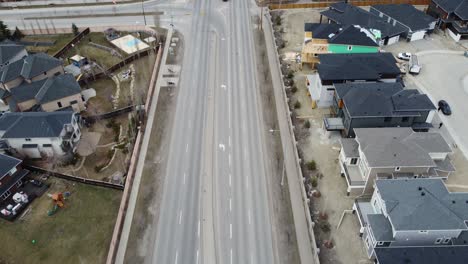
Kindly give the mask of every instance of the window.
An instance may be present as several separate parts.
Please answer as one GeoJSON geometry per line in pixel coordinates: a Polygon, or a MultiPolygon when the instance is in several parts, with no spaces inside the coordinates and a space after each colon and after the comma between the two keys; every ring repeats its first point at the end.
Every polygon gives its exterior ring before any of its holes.
{"type": "Polygon", "coordinates": [[[25,141],[31,141],[31,139],[29,138],[25,138],[25,141]]]}
{"type": "Polygon", "coordinates": [[[52,144],[43,144],[43,147],[52,147],[52,144]]]}
{"type": "Polygon", "coordinates": [[[355,165],[357,164],[358,158],[352,158],[350,164],[355,165]]]}
{"type": "Polygon", "coordinates": [[[391,122],[392,118],[390,117],[385,117],[384,120],[384,122],[391,122]]]}
{"type": "Polygon", "coordinates": [[[401,168],[400,167],[396,167],[395,170],[396,171],[400,171],[401,168]]]}
{"type": "Polygon", "coordinates": [[[446,238],[443,240],[443,244],[448,244],[450,242],[450,238],[446,238]]]}
{"type": "Polygon", "coordinates": [[[380,241],[376,244],[379,246],[385,245],[383,244],[386,242],[382,242],[380,241]]]}
{"type": "Polygon", "coordinates": [[[409,117],[403,117],[402,120],[402,122],[408,122],[409,121],[409,117]]]}
{"type": "Polygon", "coordinates": [[[2,200],[6,200],[11,194],[11,192],[10,191],[6,191],[1,197],[4,199],[2,200]]]}
{"type": "Polygon", "coordinates": [[[440,244],[442,240],[442,238],[437,238],[435,242],[435,244],[440,244]]]}
{"type": "Polygon", "coordinates": [[[22,181],[21,180],[17,182],[16,185],[18,187],[20,187],[22,185],[22,181]]]}
{"type": "Polygon", "coordinates": [[[348,51],[351,51],[352,50],[352,46],[350,44],[347,48],[348,51]]]}
{"type": "Polygon", "coordinates": [[[61,102],[57,102],[58,107],[62,108],[60,107],[62,107],[62,103],[61,102]]]}
{"type": "Polygon", "coordinates": [[[426,230],[420,230],[419,233],[426,234],[429,232],[426,230]]]}
{"type": "Polygon", "coordinates": [[[70,101],[70,103],[71,105],[76,104],[79,102],[76,100],[72,100],[74,101],[70,101]]]}

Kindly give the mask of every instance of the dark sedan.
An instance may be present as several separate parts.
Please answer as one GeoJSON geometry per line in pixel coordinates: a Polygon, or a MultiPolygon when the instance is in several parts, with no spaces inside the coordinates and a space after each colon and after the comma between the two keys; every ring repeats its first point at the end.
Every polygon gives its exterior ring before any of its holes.
{"type": "Polygon", "coordinates": [[[438,109],[440,112],[441,110],[444,115],[451,115],[452,112],[450,107],[448,103],[444,100],[440,100],[438,103],[438,109]]]}

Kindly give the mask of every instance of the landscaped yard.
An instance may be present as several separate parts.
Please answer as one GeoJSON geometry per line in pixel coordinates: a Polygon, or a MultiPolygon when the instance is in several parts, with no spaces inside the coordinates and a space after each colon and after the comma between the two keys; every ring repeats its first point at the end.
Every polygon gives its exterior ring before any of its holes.
{"type": "Polygon", "coordinates": [[[2,245],[0,249],[0,263],[104,263],[105,261],[115,222],[122,193],[121,191],[81,184],[54,178],[49,178],[48,183],[52,184],[47,193],[70,191],[72,195],[65,200],[65,208],[58,210],[52,217],[46,214],[53,206],[52,200],[45,194],[33,201],[29,208],[30,210],[22,219],[18,218],[15,222],[11,223],[0,219],[0,236],[2,240],[2,245]]]}
{"type": "Polygon", "coordinates": [[[31,46],[27,46],[26,49],[30,52],[44,52],[50,55],[54,54],[67,44],[70,41],[74,38],[74,34],[59,34],[57,35],[28,35],[23,38],[22,41],[28,41],[35,42],[33,41],[42,42],[40,41],[47,42],[51,42],[55,41],[55,44],[52,46],[39,46],[35,47],[31,46]]]}

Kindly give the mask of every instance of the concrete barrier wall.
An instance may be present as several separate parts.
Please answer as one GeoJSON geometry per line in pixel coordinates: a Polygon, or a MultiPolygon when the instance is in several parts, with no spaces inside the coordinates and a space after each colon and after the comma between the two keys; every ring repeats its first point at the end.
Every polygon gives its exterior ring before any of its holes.
{"type": "MultiPolygon", "coordinates": [[[[269,7],[270,10],[283,9],[290,9],[313,8],[325,8],[335,3],[341,2],[343,1],[320,1],[322,2],[303,3],[277,4],[270,4],[269,7]]],[[[430,1],[428,0],[363,0],[361,1],[347,1],[351,4],[357,6],[367,6],[381,4],[401,4],[424,5],[429,5],[430,1]]]]}
{"type": "MultiPolygon", "coordinates": [[[[127,175],[124,192],[122,196],[118,214],[111,241],[109,248],[106,264],[110,264],[114,263],[118,247],[127,209],[128,203],[133,185],[133,182],[135,174],[143,138],[143,127],[140,127],[136,137],[135,145],[130,162],[129,170],[127,175]]],[[[158,52],[153,69],[152,77],[149,84],[146,104],[145,109],[152,103],[157,103],[151,101],[150,97],[151,98],[154,93],[156,81],[156,75],[158,71],[161,60],[161,54],[163,49],[159,49],[158,52]]]]}

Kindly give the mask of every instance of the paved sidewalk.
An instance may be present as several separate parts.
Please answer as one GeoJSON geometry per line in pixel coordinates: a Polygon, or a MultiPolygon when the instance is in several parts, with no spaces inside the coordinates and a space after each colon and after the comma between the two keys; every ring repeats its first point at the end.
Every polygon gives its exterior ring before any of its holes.
{"type": "Polygon", "coordinates": [[[296,159],[297,152],[294,147],[294,137],[289,128],[290,117],[289,110],[285,101],[280,69],[272,31],[270,17],[267,13],[263,20],[263,28],[265,36],[265,41],[268,52],[268,56],[274,89],[275,99],[277,107],[278,121],[280,130],[281,138],[285,160],[285,167],[290,190],[290,197],[292,208],[298,246],[301,263],[305,264],[318,263],[318,257],[317,252],[313,252],[313,249],[309,233],[312,233],[312,238],[315,242],[313,231],[309,229],[306,219],[307,219],[306,211],[305,204],[301,195],[303,191],[301,182],[302,178],[296,159]]]}

